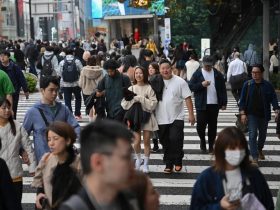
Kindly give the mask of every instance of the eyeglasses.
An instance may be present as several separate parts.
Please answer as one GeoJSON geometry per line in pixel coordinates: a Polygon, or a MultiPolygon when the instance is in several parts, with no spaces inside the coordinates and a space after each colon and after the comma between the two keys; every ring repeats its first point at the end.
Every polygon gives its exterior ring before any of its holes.
{"type": "Polygon", "coordinates": [[[263,73],[259,71],[255,72],[252,71],[251,73],[254,74],[260,74],[263,73]]]}
{"type": "Polygon", "coordinates": [[[1,106],[0,108],[3,110],[8,110],[9,112],[10,108],[11,107],[5,106],[1,106]]]}
{"type": "Polygon", "coordinates": [[[122,154],[124,155],[114,153],[112,152],[102,152],[101,154],[108,156],[112,156],[115,155],[121,159],[127,161],[132,161],[133,159],[133,155],[131,153],[127,154],[122,154]]]}

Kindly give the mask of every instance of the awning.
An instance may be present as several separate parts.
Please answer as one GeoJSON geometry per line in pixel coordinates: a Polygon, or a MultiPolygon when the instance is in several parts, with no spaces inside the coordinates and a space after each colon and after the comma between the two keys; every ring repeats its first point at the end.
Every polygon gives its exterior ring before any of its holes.
{"type": "Polygon", "coordinates": [[[121,16],[123,15],[117,16],[108,16],[104,17],[104,20],[111,20],[126,19],[135,19],[148,18],[152,18],[155,16],[152,14],[146,14],[144,15],[125,15],[121,16]]]}

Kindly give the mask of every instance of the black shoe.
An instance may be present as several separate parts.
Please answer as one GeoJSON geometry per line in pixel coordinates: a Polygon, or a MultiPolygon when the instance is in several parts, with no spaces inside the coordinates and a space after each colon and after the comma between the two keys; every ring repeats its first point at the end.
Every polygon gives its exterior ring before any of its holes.
{"type": "Polygon", "coordinates": [[[158,140],[157,139],[153,139],[153,143],[154,145],[152,149],[152,152],[156,153],[157,151],[158,153],[159,148],[158,144],[158,140]]]}
{"type": "Polygon", "coordinates": [[[206,153],[207,149],[206,150],[206,145],[201,143],[200,145],[200,149],[202,153],[206,153]]]}

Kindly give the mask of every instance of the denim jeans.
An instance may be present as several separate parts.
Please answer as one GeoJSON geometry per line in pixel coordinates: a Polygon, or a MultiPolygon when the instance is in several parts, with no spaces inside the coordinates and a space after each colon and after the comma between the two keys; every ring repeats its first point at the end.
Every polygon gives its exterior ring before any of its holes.
{"type": "Polygon", "coordinates": [[[62,88],[64,95],[65,104],[69,109],[72,113],[73,112],[72,109],[71,101],[72,97],[72,93],[74,94],[75,98],[75,116],[80,116],[81,114],[81,88],[77,86],[73,87],[64,87],[62,88]]]}
{"type": "Polygon", "coordinates": [[[258,117],[254,115],[248,115],[248,120],[249,140],[249,145],[251,156],[254,158],[252,159],[257,159],[258,157],[258,151],[260,151],[263,149],[266,138],[267,133],[268,121],[263,118],[258,117]],[[258,136],[258,140],[257,142],[257,138],[258,136]]]}

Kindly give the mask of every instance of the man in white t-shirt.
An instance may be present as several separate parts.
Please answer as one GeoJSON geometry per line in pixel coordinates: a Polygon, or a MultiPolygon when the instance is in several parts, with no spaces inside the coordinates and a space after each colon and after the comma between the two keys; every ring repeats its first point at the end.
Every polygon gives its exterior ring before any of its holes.
{"type": "Polygon", "coordinates": [[[189,122],[194,126],[195,120],[193,109],[193,105],[191,97],[191,92],[186,81],[176,75],[172,75],[171,63],[168,60],[164,59],[160,61],[160,73],[162,77],[164,84],[162,95],[162,100],[160,100],[156,109],[156,116],[159,127],[159,137],[161,142],[163,146],[164,153],[164,157],[163,159],[166,165],[164,173],[172,173],[174,165],[175,167],[175,171],[177,172],[181,171],[182,167],[182,159],[184,155],[183,149],[184,133],[184,102],[185,102],[189,112],[189,122]]]}
{"type": "Polygon", "coordinates": [[[227,105],[227,95],[224,77],[218,70],[213,68],[214,60],[212,56],[204,56],[203,61],[203,68],[196,71],[193,75],[189,83],[190,89],[194,92],[195,104],[197,116],[197,132],[200,138],[200,148],[203,153],[207,152],[206,151],[206,146],[205,133],[206,127],[208,124],[208,134],[209,154],[213,153],[214,142],[216,138],[217,130],[217,122],[219,111],[219,109],[225,110],[227,105]]]}

